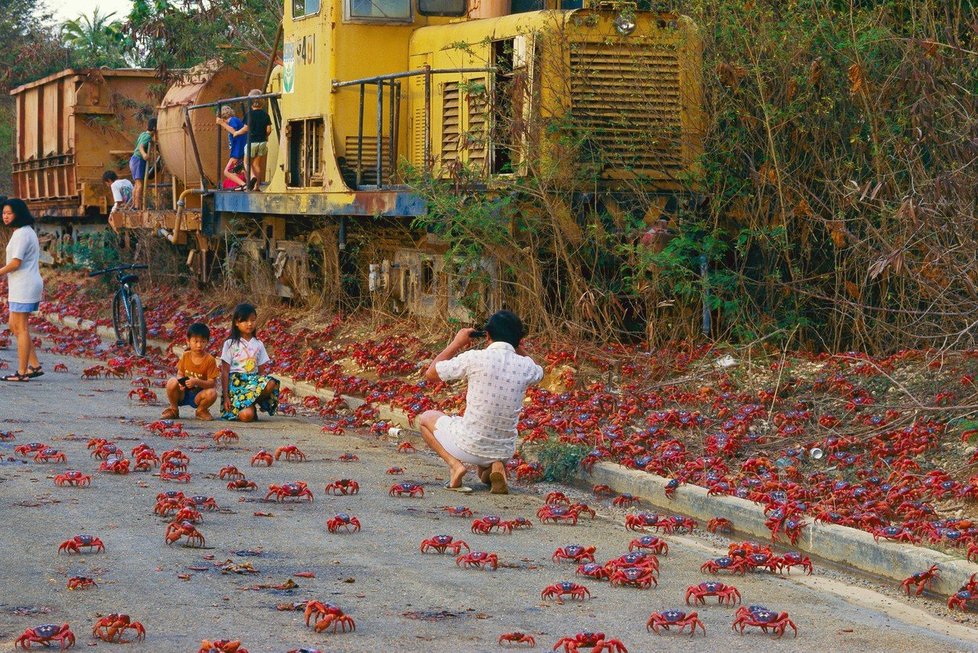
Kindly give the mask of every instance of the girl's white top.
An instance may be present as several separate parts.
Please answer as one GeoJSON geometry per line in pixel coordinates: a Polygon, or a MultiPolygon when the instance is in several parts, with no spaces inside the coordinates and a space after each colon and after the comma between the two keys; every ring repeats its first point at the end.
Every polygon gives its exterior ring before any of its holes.
{"type": "Polygon", "coordinates": [[[257,371],[258,366],[268,363],[270,358],[262,342],[253,336],[251,339],[234,341],[230,339],[225,340],[221,356],[221,361],[230,364],[230,373],[253,373],[257,371]]]}
{"type": "Polygon", "coordinates": [[[13,259],[20,259],[21,264],[18,269],[8,274],[9,287],[8,292],[8,301],[19,303],[34,303],[42,301],[43,281],[39,271],[39,259],[40,249],[36,232],[29,226],[23,226],[14,230],[6,248],[6,262],[10,263],[13,259]]]}

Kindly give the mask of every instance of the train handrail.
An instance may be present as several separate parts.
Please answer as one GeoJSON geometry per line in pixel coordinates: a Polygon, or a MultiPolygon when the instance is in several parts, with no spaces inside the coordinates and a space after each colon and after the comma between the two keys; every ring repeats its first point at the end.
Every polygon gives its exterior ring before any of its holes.
{"type": "Polygon", "coordinates": [[[331,84],[334,91],[338,89],[353,86],[359,86],[360,90],[357,149],[356,187],[361,185],[363,162],[363,119],[365,99],[365,89],[368,84],[377,85],[377,136],[375,174],[377,188],[383,187],[382,176],[383,172],[382,151],[384,86],[390,86],[390,121],[391,125],[390,164],[392,173],[396,166],[396,133],[395,126],[400,107],[400,79],[423,75],[425,79],[424,92],[425,103],[424,112],[424,150],[423,154],[425,171],[429,173],[433,165],[431,154],[431,75],[475,73],[481,72],[492,74],[498,71],[496,67],[465,68],[443,68],[433,69],[426,64],[423,68],[404,72],[386,74],[346,81],[333,80],[331,84]]]}
{"type": "MultiPolygon", "coordinates": [[[[276,120],[276,127],[280,132],[281,128],[277,102],[282,96],[281,92],[259,94],[257,95],[248,95],[222,99],[212,102],[192,105],[185,107],[185,124],[189,132],[195,156],[197,160],[201,178],[201,190],[207,191],[205,178],[200,161],[200,157],[190,120],[190,111],[199,109],[219,107],[240,102],[248,107],[254,100],[268,99],[272,100],[273,114],[276,120]]],[[[222,177],[221,166],[222,139],[223,133],[218,129],[217,150],[218,167],[215,184],[215,190],[220,190],[222,177]]],[[[250,152],[252,135],[249,130],[246,135],[245,151],[250,152]]],[[[247,164],[246,176],[251,179],[250,158],[247,158],[247,164]]]]}

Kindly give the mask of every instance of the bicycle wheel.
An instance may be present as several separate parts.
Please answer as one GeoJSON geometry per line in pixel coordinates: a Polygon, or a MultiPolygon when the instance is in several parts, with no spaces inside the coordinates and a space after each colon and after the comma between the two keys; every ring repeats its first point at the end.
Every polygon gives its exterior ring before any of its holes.
{"type": "Polygon", "coordinates": [[[146,322],[142,302],[138,294],[132,293],[130,297],[130,319],[129,323],[131,342],[135,353],[139,356],[145,355],[146,347],[146,322]]]}
{"type": "Polygon", "coordinates": [[[117,345],[129,344],[131,335],[131,331],[129,325],[129,320],[125,305],[125,298],[121,289],[113,297],[112,311],[113,325],[117,345]]]}

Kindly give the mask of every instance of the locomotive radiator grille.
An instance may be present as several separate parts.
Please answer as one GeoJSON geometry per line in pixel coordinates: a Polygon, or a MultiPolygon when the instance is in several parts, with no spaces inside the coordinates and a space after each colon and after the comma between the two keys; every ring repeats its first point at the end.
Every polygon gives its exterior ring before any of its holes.
{"type": "Polygon", "coordinates": [[[682,98],[680,76],[679,54],[664,49],[652,50],[613,44],[575,43],[570,53],[571,106],[574,117],[589,134],[595,156],[604,162],[606,171],[627,170],[639,173],[675,174],[682,169],[682,98]]]}

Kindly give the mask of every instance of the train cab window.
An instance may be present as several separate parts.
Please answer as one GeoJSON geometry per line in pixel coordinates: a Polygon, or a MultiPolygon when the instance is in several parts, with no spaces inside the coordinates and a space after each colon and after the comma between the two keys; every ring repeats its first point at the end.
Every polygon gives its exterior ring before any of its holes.
{"type": "Polygon", "coordinates": [[[391,22],[412,22],[412,0],[345,0],[345,19],[352,21],[391,22]]]}
{"type": "Polygon", "coordinates": [[[299,18],[305,16],[316,14],[319,12],[321,0],[293,0],[293,18],[299,18]]]}
{"type": "Polygon", "coordinates": [[[464,16],[467,12],[467,0],[418,0],[418,11],[421,15],[430,16],[464,16]]]}

